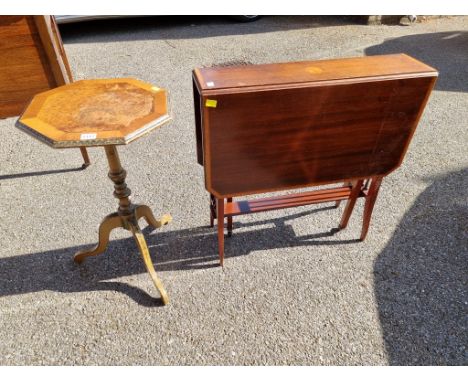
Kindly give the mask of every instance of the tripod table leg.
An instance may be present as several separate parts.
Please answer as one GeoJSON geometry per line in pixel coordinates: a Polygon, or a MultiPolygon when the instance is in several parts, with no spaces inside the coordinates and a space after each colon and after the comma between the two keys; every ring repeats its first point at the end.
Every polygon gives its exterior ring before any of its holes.
{"type": "Polygon", "coordinates": [[[99,255],[104,252],[107,246],[109,241],[109,237],[112,230],[119,227],[123,227],[122,218],[116,213],[112,213],[104,218],[99,227],[99,242],[93,249],[85,251],[79,251],[74,257],[74,261],[77,263],[81,263],[86,257],[99,255]]]}
{"type": "Polygon", "coordinates": [[[171,215],[167,214],[163,215],[160,220],[156,219],[149,206],[145,205],[136,205],[134,211],[137,222],[141,217],[145,218],[148,225],[155,229],[167,224],[172,221],[171,215]]]}
{"type": "Polygon", "coordinates": [[[140,252],[142,256],[145,266],[156,288],[160,294],[163,304],[165,305],[169,303],[169,298],[165,290],[161,281],[157,275],[152,262],[147,245],[146,241],[136,221],[134,222],[129,222],[129,228],[133,234],[140,252]]]}

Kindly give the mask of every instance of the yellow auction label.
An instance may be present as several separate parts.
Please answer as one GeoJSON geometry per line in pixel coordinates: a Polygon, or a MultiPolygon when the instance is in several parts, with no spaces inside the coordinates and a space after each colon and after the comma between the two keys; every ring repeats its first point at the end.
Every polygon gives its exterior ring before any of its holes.
{"type": "Polygon", "coordinates": [[[207,99],[205,103],[205,106],[208,107],[216,108],[217,106],[217,100],[207,99]]]}

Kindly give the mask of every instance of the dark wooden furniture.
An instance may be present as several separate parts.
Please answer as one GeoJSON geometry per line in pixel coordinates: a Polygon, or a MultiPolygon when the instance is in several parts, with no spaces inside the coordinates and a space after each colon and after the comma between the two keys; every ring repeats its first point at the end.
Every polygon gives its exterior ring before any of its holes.
{"type": "Polygon", "coordinates": [[[339,228],[345,228],[358,196],[366,198],[361,241],[366,237],[373,208],[382,179],[400,166],[438,74],[436,70],[404,54],[290,63],[194,69],[193,83],[198,163],[204,166],[206,188],[211,196],[211,225],[217,217],[220,261],[223,265],[224,249],[224,218],[228,220],[228,235],[232,233],[232,217],[237,215],[325,202],[348,200],[339,228]],[[233,197],[343,182],[340,187],[247,201],[234,201],[233,197]]]}
{"type": "MultiPolygon", "coordinates": [[[[20,115],[35,94],[69,83],[73,81],[72,74],[55,20],[52,16],[0,16],[0,118],[6,118],[20,115]]],[[[80,147],[84,162],[84,168],[90,164],[89,156],[85,147],[80,147]]]]}
{"type": "Polygon", "coordinates": [[[92,249],[76,253],[75,261],[80,263],[87,257],[97,255],[104,252],[109,241],[110,231],[120,227],[132,232],[142,256],[147,270],[160,294],[164,304],[168,304],[168,296],[154,269],[144,237],[138,225],[138,220],[143,217],[151,227],[156,228],[168,223],[171,219],[170,215],[164,215],[160,220],[156,220],[149,206],[132,204],[129,197],[131,193],[125,182],[126,171],[122,168],[116,146],[129,143],[166,123],[171,119],[167,112],[167,103],[165,90],[134,79],[107,79],[103,80],[83,80],[59,87],[36,95],[17,122],[17,127],[45,143],[55,148],[104,146],[110,169],[108,176],[114,184],[114,195],[119,201],[118,211],[105,217],[99,228],[99,243],[92,249]]]}

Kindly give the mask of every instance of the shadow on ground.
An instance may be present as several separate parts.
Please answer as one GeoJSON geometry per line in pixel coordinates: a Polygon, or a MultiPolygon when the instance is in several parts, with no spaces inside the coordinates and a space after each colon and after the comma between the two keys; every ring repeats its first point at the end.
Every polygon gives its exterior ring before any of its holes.
{"type": "Polygon", "coordinates": [[[86,167],[81,166],[76,168],[66,168],[54,170],[35,171],[31,172],[11,174],[0,175],[0,181],[5,180],[20,178],[24,178],[31,177],[51,175],[60,174],[71,172],[76,172],[84,170],[86,167]]]}
{"type": "MultiPolygon", "coordinates": [[[[9,257],[0,259],[0,298],[11,295],[37,292],[48,290],[70,293],[85,291],[114,290],[125,294],[140,304],[146,306],[155,306],[155,300],[144,291],[123,282],[105,281],[125,276],[145,273],[145,269],[132,236],[127,239],[112,240],[104,254],[88,259],[80,265],[75,264],[72,259],[75,253],[88,247],[81,246],[30,254],[9,257]]],[[[147,241],[157,272],[201,269],[218,267],[216,228],[204,227],[175,231],[156,230],[153,235],[147,226],[143,231],[147,241]]],[[[246,223],[234,222],[234,236],[226,240],[226,257],[247,255],[253,251],[287,247],[321,245],[344,245],[356,242],[358,240],[339,240],[333,238],[336,228],[323,233],[298,237],[287,221],[334,208],[334,206],[318,208],[276,219],[246,223]],[[247,231],[239,231],[238,228],[253,226],[257,228],[247,231]]],[[[152,285],[151,280],[148,274],[148,283],[152,285]]],[[[337,222],[339,221],[340,213],[337,213],[337,222]]]]}
{"type": "MultiPolygon", "coordinates": [[[[394,365],[468,365],[468,191],[468,169],[437,178],[418,198],[403,218],[385,249],[378,256],[374,265],[374,280],[377,305],[389,362],[394,365]]],[[[49,290],[67,293],[108,290],[124,293],[142,306],[153,307],[161,303],[144,291],[127,283],[113,280],[120,277],[145,273],[144,265],[140,259],[133,238],[112,241],[105,254],[86,260],[81,266],[72,262],[74,252],[86,248],[82,246],[9,257],[0,259],[0,297],[49,290]]],[[[152,235],[147,226],[144,231],[155,265],[163,280],[165,271],[204,269],[218,266],[216,229],[205,227],[175,231],[156,230],[152,235]]],[[[333,230],[313,235],[297,236],[287,221],[334,208],[330,206],[318,208],[280,218],[249,223],[235,222],[234,236],[226,241],[226,258],[247,255],[254,251],[289,247],[323,245],[349,245],[357,240],[337,240],[333,230]]],[[[147,282],[152,286],[148,275],[147,282]]]]}
{"type": "Polygon", "coordinates": [[[385,40],[382,44],[376,45],[365,49],[365,55],[375,55],[401,53],[405,53],[433,67],[439,71],[439,76],[435,88],[439,90],[461,92],[468,92],[468,81],[459,79],[464,79],[468,78],[467,50],[468,48],[468,31],[449,31],[451,32],[431,33],[409,35],[397,38],[385,40]]]}
{"type": "Polygon", "coordinates": [[[67,44],[74,43],[104,42],[142,40],[187,39],[194,39],[221,36],[265,33],[286,30],[302,29],[320,27],[330,27],[349,24],[362,23],[359,17],[335,16],[266,16],[256,21],[248,23],[241,23],[227,16],[147,16],[90,21],[86,22],[60,25],[63,42],[67,44]]]}
{"type": "Polygon", "coordinates": [[[468,170],[455,172],[436,179],[418,198],[410,210],[405,214],[394,235],[375,262],[375,289],[383,334],[390,363],[394,365],[468,365],[468,359],[468,174],[468,170]]]}

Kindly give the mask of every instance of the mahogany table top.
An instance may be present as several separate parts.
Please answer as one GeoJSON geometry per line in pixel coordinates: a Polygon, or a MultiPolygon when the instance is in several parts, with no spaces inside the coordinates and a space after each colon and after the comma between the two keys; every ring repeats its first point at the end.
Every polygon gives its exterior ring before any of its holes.
{"type": "Polygon", "coordinates": [[[328,60],[195,69],[193,74],[195,120],[198,162],[204,166],[206,189],[218,198],[224,198],[385,176],[400,166],[438,75],[435,69],[405,54],[397,54],[328,60]]]}
{"type": "Polygon", "coordinates": [[[392,54],[388,55],[371,56],[309,61],[266,64],[198,68],[194,70],[194,75],[200,88],[204,94],[209,94],[211,89],[218,94],[223,90],[230,93],[233,89],[246,91],[250,88],[260,89],[259,87],[267,88],[286,87],[309,86],[314,83],[318,86],[322,86],[327,82],[350,82],[363,81],[367,78],[374,80],[378,79],[383,80],[410,78],[432,75],[437,72],[435,69],[405,54],[392,54]]]}
{"type": "Polygon", "coordinates": [[[126,144],[154,130],[171,119],[168,114],[166,94],[166,90],[135,79],[98,79],[77,81],[36,95],[17,122],[16,126],[51,146],[56,148],[113,145],[121,145],[126,144]]]}

